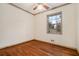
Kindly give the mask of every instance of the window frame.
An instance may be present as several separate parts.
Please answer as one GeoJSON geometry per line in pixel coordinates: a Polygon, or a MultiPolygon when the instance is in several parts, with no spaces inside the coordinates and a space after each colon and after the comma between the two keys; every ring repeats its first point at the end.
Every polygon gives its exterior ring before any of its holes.
{"type": "Polygon", "coordinates": [[[47,34],[57,34],[59,33],[54,33],[48,32],[48,28],[49,28],[48,24],[49,20],[48,20],[50,16],[61,15],[61,30],[60,34],[62,34],[63,30],[62,32],[62,11],[61,11],[59,12],[58,12],[47,15],[47,34]]]}

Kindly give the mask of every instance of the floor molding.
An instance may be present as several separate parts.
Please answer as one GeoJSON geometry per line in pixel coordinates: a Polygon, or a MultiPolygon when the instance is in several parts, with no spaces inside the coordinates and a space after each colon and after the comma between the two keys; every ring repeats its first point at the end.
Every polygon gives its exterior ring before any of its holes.
{"type": "Polygon", "coordinates": [[[0,49],[0,50],[5,49],[12,47],[23,44],[33,41],[39,41],[45,43],[52,45],[54,45],[65,48],[74,50],[78,52],[76,49],[74,49],[67,47],[59,45],[56,44],[43,41],[41,40],[34,39],[27,41],[23,42],[10,46],[5,47],[0,49]]]}
{"type": "Polygon", "coordinates": [[[32,39],[34,40],[25,41],[27,42],[22,43],[12,46],[5,48],[1,50],[0,51],[0,56],[79,56],[79,55],[76,50],[74,50],[63,47],[56,45],[45,42],[43,42],[38,40],[32,39]]]}
{"type": "Polygon", "coordinates": [[[78,52],[77,49],[72,48],[65,46],[60,45],[48,42],[36,39],[32,39],[35,40],[42,42],[49,44],[54,45],[65,48],[75,50],[78,52]]]}
{"type": "Polygon", "coordinates": [[[31,41],[33,40],[29,40],[27,41],[23,41],[25,42],[18,43],[11,45],[1,48],[0,49],[0,50],[12,47],[19,45],[30,42],[31,41]]]}

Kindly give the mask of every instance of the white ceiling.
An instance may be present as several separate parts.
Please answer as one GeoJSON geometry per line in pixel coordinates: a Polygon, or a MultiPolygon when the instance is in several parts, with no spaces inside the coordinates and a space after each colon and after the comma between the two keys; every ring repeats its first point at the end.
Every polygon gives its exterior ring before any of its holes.
{"type": "MultiPolygon", "coordinates": [[[[15,3],[13,4],[23,9],[32,13],[32,14],[36,14],[47,10],[33,10],[34,4],[35,3],[15,3]]],[[[50,8],[48,9],[51,9],[58,6],[65,4],[63,3],[47,3],[47,4],[50,8]]]]}

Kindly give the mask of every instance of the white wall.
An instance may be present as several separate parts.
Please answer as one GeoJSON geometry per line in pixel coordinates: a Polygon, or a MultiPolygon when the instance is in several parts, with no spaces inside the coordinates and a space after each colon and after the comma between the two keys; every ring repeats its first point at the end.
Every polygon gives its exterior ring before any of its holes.
{"type": "Polygon", "coordinates": [[[77,39],[76,44],[77,42],[77,49],[79,53],[79,4],[76,4],[76,12],[77,16],[76,14],[77,18],[76,17],[77,21],[77,39]]]}
{"type": "MultiPolygon", "coordinates": [[[[49,11],[44,13],[38,14],[40,15],[33,16],[30,14],[23,11],[8,4],[0,4],[0,48],[5,48],[3,47],[9,46],[20,43],[26,41],[30,40],[34,38],[40,40],[48,42],[53,43],[64,46],[72,48],[76,48],[76,43],[78,43],[77,48],[79,51],[79,42],[78,44],[79,40],[79,36],[78,38],[79,34],[79,26],[78,26],[78,34],[76,31],[77,27],[76,29],[76,26],[77,25],[78,25],[79,25],[79,24],[79,23],[77,24],[76,24],[76,15],[75,12],[76,11],[75,4],[68,5],[63,7],[58,8],[54,10],[49,11]],[[63,16],[62,25],[63,23],[62,27],[63,33],[62,35],[48,34],[47,33],[47,15],[53,14],[54,13],[59,12],[61,11],[63,12],[63,16]],[[51,42],[52,38],[54,41],[55,42],[51,42]],[[78,39],[76,42],[77,37],[78,39]]],[[[78,11],[77,15],[79,15],[79,6],[76,8],[78,8],[77,12],[78,11]]],[[[79,17],[77,18],[78,20],[79,18],[79,17]]]]}
{"type": "Polygon", "coordinates": [[[76,28],[75,30],[76,26],[76,22],[75,19],[76,21],[75,16],[75,4],[71,4],[69,5],[55,9],[56,10],[47,11],[49,12],[42,13],[38,15],[37,14],[35,18],[36,22],[36,25],[35,23],[36,28],[35,32],[36,31],[35,37],[36,39],[48,42],[52,43],[51,39],[55,40],[54,41],[53,43],[55,44],[61,45],[64,46],[71,48],[76,48],[76,28]],[[54,14],[52,13],[60,12],[60,11],[64,12],[62,13],[63,15],[62,24],[62,28],[63,34],[61,35],[51,34],[47,34],[47,15],[54,14]]]}
{"type": "Polygon", "coordinates": [[[20,43],[26,41],[31,40],[33,37],[33,16],[32,15],[21,10],[15,7],[8,4],[0,4],[0,48],[5,48],[3,47],[9,46],[20,43]]]}

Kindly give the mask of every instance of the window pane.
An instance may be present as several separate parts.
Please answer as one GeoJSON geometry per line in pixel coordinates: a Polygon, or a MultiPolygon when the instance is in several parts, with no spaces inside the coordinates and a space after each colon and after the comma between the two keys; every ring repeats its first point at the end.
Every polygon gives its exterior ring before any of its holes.
{"type": "Polygon", "coordinates": [[[62,17],[61,19],[61,13],[57,13],[59,14],[49,15],[48,18],[48,33],[62,34],[61,33],[61,21],[62,17]]]}

